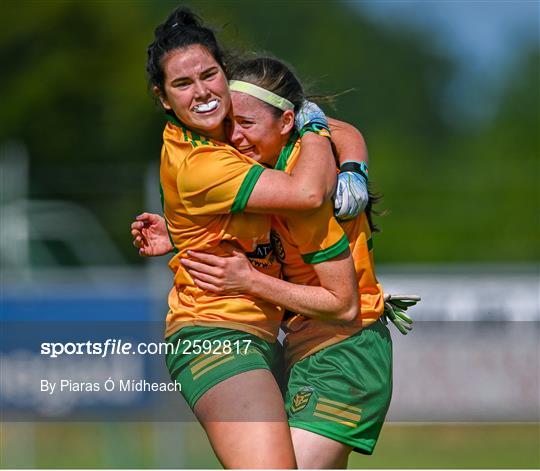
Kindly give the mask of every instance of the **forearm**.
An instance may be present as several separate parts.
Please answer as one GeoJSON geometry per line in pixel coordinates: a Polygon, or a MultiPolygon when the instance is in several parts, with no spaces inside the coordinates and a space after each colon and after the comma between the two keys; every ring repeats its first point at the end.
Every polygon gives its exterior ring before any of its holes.
{"type": "Polygon", "coordinates": [[[271,213],[288,214],[292,212],[305,211],[309,212],[320,209],[326,200],[330,198],[334,191],[336,183],[336,172],[329,140],[310,132],[305,134],[302,138],[302,144],[298,161],[290,175],[282,171],[268,169],[261,174],[249,198],[245,211],[259,213],[271,213]]]}
{"type": "Polygon", "coordinates": [[[353,261],[348,249],[332,259],[312,265],[320,282],[319,286],[298,285],[265,275],[254,268],[243,253],[232,245],[228,256],[220,257],[210,254],[188,251],[188,258],[181,259],[181,263],[188,270],[198,288],[221,295],[247,294],[284,307],[289,310],[318,320],[346,322],[354,320],[358,313],[358,291],[353,261]]]}
{"type": "Polygon", "coordinates": [[[346,161],[352,161],[368,163],[368,156],[366,144],[361,133],[353,126],[349,124],[332,118],[328,118],[332,136],[332,144],[336,162],[338,167],[346,161]]]}
{"type": "Polygon", "coordinates": [[[330,141],[326,138],[310,132],[305,134],[301,140],[301,149],[298,161],[291,173],[291,177],[295,180],[295,186],[300,189],[306,198],[316,201],[316,206],[319,207],[332,196],[335,190],[336,182],[336,176],[334,160],[330,141]]]}
{"type": "Polygon", "coordinates": [[[315,319],[323,321],[340,321],[345,322],[353,320],[357,314],[357,303],[353,303],[334,292],[320,286],[311,286],[295,284],[254,271],[252,282],[247,294],[281,306],[293,312],[315,319]]]}

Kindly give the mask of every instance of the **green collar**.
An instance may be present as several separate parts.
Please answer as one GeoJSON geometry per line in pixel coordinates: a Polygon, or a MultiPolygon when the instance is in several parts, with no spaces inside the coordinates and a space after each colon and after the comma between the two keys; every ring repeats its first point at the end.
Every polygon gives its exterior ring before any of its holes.
{"type": "Polygon", "coordinates": [[[296,130],[292,132],[292,133],[287,143],[283,148],[280,153],[278,160],[274,169],[284,171],[287,165],[287,163],[293,150],[297,140],[298,140],[299,136],[296,130]]]}
{"type": "Polygon", "coordinates": [[[181,130],[185,141],[190,142],[195,148],[199,144],[203,144],[207,145],[211,144],[210,139],[205,137],[206,136],[201,136],[185,127],[181,122],[176,119],[177,118],[166,113],[166,119],[181,130]]]}
{"type": "Polygon", "coordinates": [[[184,127],[184,125],[173,116],[167,113],[166,112],[165,116],[167,120],[173,124],[178,127],[184,127]]]}

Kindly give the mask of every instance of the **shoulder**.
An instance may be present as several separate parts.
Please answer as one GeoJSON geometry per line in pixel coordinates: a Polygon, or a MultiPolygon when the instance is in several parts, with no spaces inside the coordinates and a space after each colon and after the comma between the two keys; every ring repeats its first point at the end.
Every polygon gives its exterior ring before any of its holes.
{"type": "Polygon", "coordinates": [[[168,162],[174,167],[182,166],[186,161],[190,161],[192,153],[202,151],[203,154],[228,146],[222,145],[196,133],[182,126],[168,122],[165,127],[163,133],[162,159],[162,163],[168,162]]]}
{"type": "Polygon", "coordinates": [[[201,145],[191,150],[181,165],[181,175],[179,179],[179,184],[182,190],[187,192],[199,190],[203,188],[232,187],[236,188],[240,186],[253,167],[264,169],[256,162],[244,156],[230,146],[226,145],[219,146],[201,145]]]}
{"type": "Polygon", "coordinates": [[[201,167],[202,166],[207,167],[208,166],[221,169],[225,167],[231,170],[239,168],[248,167],[255,165],[259,165],[256,161],[242,154],[233,147],[227,144],[221,143],[199,144],[192,148],[185,160],[187,166],[201,167]]]}

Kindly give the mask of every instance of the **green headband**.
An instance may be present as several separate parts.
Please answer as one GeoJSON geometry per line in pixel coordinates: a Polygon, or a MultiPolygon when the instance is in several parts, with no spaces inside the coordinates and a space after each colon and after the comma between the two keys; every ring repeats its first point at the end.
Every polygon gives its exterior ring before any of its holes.
{"type": "Polygon", "coordinates": [[[242,81],[232,80],[229,83],[229,87],[231,91],[234,91],[248,94],[283,111],[292,110],[294,109],[294,104],[288,100],[272,92],[251,83],[242,81]]]}

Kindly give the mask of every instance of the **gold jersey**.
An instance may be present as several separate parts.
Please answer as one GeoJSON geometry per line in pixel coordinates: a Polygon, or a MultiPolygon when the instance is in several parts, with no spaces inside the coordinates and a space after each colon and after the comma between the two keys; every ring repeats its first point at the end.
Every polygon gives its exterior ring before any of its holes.
{"type": "MultiPolygon", "coordinates": [[[[286,218],[274,217],[272,223],[272,238],[275,253],[282,264],[283,277],[288,281],[297,284],[316,286],[320,285],[318,277],[312,265],[337,256],[349,246],[352,256],[358,281],[359,313],[356,320],[346,325],[315,320],[299,315],[292,315],[283,324],[286,334],[286,358],[289,365],[350,336],[379,319],[384,310],[383,290],[375,275],[372,246],[371,233],[366,215],[362,214],[353,220],[338,224],[332,216],[332,205],[326,207],[326,221],[320,212],[316,213],[310,222],[301,215],[286,218]],[[344,246],[336,242],[337,234],[344,234],[347,238],[344,246]],[[305,248],[308,240],[312,247],[320,247],[319,251],[307,253],[305,248]]],[[[298,152],[293,151],[288,159],[280,158],[276,168],[290,173],[297,161],[298,152]]]]}
{"type": "Polygon", "coordinates": [[[265,301],[246,295],[222,296],[204,291],[197,287],[179,259],[187,257],[187,250],[205,252],[220,256],[226,255],[226,250],[220,245],[223,240],[232,243],[245,252],[254,266],[266,274],[279,277],[280,267],[273,254],[270,243],[270,215],[243,214],[250,195],[264,168],[229,145],[202,137],[190,131],[176,121],[170,119],[164,130],[161,156],[160,177],[163,212],[175,254],[168,264],[174,275],[174,284],[168,296],[169,308],[166,320],[166,338],[185,326],[208,326],[230,328],[251,333],[271,342],[275,340],[283,313],[282,309],[265,301]]]}

